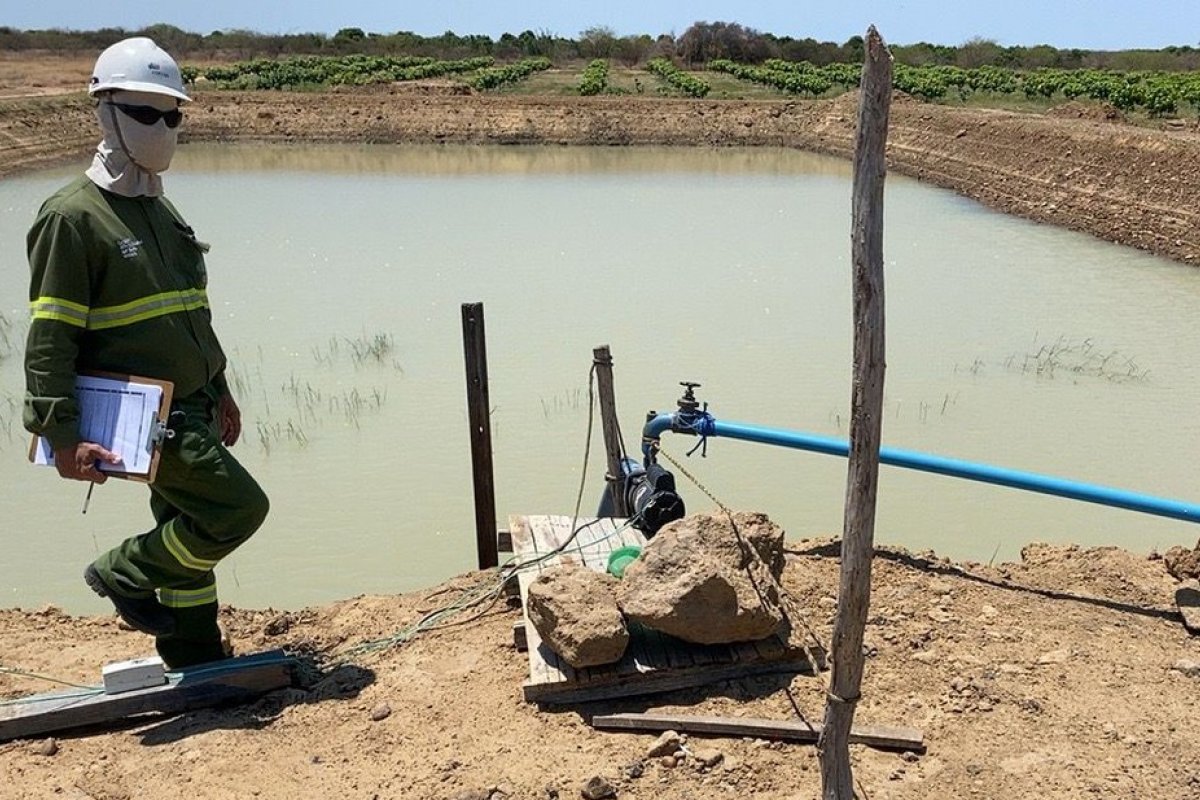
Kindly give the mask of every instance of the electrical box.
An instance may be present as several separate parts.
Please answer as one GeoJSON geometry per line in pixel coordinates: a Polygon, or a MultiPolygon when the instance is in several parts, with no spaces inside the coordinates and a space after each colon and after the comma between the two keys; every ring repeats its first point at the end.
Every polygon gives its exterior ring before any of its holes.
{"type": "Polygon", "coordinates": [[[114,694],[159,686],[166,684],[166,673],[163,661],[156,656],[107,664],[101,669],[105,694],[114,694]]]}

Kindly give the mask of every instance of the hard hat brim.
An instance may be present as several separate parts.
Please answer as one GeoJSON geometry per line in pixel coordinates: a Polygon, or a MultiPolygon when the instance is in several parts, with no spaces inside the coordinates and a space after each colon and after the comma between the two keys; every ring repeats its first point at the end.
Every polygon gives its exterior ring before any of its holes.
{"type": "Polygon", "coordinates": [[[133,91],[164,95],[176,98],[183,102],[192,102],[191,98],[184,93],[156,83],[132,81],[120,81],[116,82],[101,83],[90,86],[88,90],[89,95],[94,95],[103,91],[133,91]]]}

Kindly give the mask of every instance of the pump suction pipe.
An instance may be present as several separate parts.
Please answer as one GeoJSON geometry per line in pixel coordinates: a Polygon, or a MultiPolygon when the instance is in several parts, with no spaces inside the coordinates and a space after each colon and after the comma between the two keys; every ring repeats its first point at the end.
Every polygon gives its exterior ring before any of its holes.
{"type": "MultiPolygon", "coordinates": [[[[891,447],[880,447],[880,463],[1104,505],[1196,523],[1200,523],[1200,505],[1055,477],[891,447]]],[[[650,412],[643,430],[643,455],[647,464],[653,463],[659,446],[661,434],[667,431],[698,436],[702,438],[721,437],[848,457],[849,445],[846,440],[789,430],[742,423],[718,421],[695,401],[692,390],[697,384],[684,384],[687,390],[679,402],[680,410],[669,414],[650,412]]]]}

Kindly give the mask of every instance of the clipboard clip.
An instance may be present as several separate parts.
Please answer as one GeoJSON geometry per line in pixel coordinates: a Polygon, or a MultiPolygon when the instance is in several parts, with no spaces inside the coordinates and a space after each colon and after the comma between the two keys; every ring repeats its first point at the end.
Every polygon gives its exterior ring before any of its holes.
{"type": "Polygon", "coordinates": [[[174,438],[176,434],[175,430],[168,426],[167,422],[160,420],[155,420],[153,429],[151,430],[150,440],[153,445],[160,445],[166,440],[174,438]]]}

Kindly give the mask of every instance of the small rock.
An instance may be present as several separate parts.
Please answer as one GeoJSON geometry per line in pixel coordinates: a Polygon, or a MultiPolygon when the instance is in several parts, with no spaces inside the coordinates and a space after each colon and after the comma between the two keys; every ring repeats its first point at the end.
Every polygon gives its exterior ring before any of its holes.
{"type": "Polygon", "coordinates": [[[1200,677],[1200,663],[1195,662],[1188,660],[1178,660],[1170,669],[1177,671],[1188,677],[1200,677]]]}
{"type": "Polygon", "coordinates": [[[606,798],[613,798],[617,796],[617,790],[608,780],[601,776],[593,776],[584,786],[581,793],[584,800],[606,800],[606,798]]]}
{"type": "Polygon", "coordinates": [[[376,722],[384,720],[391,715],[392,710],[387,703],[380,703],[373,708],[370,715],[371,720],[376,722]]]}
{"type": "Polygon", "coordinates": [[[673,756],[680,748],[682,741],[678,732],[669,730],[662,733],[654,743],[650,745],[646,752],[646,758],[652,758],[663,756],[673,756]]]}
{"type": "Polygon", "coordinates": [[[634,780],[642,777],[644,773],[644,767],[641,761],[635,761],[626,765],[622,771],[626,778],[629,779],[634,780]]]}
{"type": "Polygon", "coordinates": [[[820,608],[829,610],[835,608],[838,602],[836,598],[828,596],[824,596],[818,599],[817,603],[820,608]]]}
{"type": "Polygon", "coordinates": [[[453,795],[451,800],[489,800],[489,793],[482,790],[463,790],[453,795]]]}
{"type": "Polygon", "coordinates": [[[287,632],[291,627],[292,619],[290,615],[285,613],[277,616],[266,623],[263,629],[263,634],[270,637],[282,635],[287,632]]]}
{"type": "Polygon", "coordinates": [[[667,755],[661,757],[659,762],[663,768],[669,769],[673,769],[678,766],[678,760],[676,756],[672,755],[667,755]]]}
{"type": "Polygon", "coordinates": [[[980,616],[986,619],[990,619],[996,617],[1000,612],[993,606],[989,604],[986,604],[980,607],[980,616]]]}
{"type": "Polygon", "coordinates": [[[912,751],[904,751],[901,755],[902,760],[908,763],[914,763],[919,760],[919,756],[916,752],[912,751]]]}
{"type": "Polygon", "coordinates": [[[56,755],[59,751],[59,746],[57,742],[52,736],[32,745],[31,750],[35,755],[50,757],[56,755]]]}
{"type": "Polygon", "coordinates": [[[703,748],[693,751],[693,757],[704,767],[711,768],[720,763],[724,759],[724,754],[720,751],[714,748],[703,748]]]}
{"type": "Polygon", "coordinates": [[[1043,654],[1038,658],[1037,663],[1042,665],[1057,664],[1061,664],[1067,662],[1070,657],[1070,651],[1066,649],[1061,649],[1050,651],[1043,654]]]}

